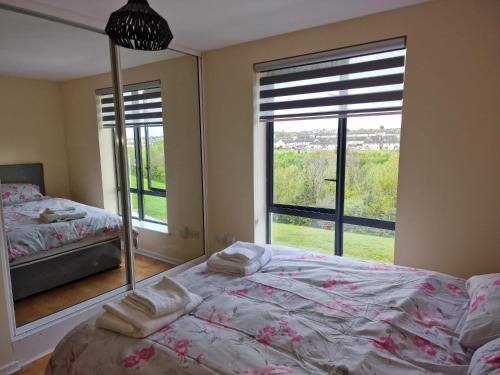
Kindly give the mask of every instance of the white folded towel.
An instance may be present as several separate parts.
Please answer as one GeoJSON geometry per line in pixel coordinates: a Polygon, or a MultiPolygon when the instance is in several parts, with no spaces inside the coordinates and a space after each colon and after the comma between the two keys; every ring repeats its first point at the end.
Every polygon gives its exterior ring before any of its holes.
{"type": "Polygon", "coordinates": [[[238,241],[232,245],[222,251],[218,253],[220,258],[225,260],[230,261],[237,263],[244,264],[249,263],[255,259],[262,256],[265,251],[265,247],[261,246],[255,244],[238,241]]]}
{"type": "Polygon", "coordinates": [[[67,221],[76,220],[84,218],[88,215],[84,210],[76,210],[58,211],[55,213],[50,213],[54,210],[47,209],[40,214],[40,221],[47,224],[49,223],[67,221]]]}
{"type": "Polygon", "coordinates": [[[71,211],[75,211],[76,209],[75,207],[71,206],[66,206],[60,209],[56,209],[46,208],[44,212],[50,214],[66,213],[71,211]]]}
{"type": "Polygon", "coordinates": [[[200,296],[190,293],[190,302],[183,308],[173,313],[161,316],[153,319],[143,312],[133,308],[121,301],[104,305],[105,312],[99,316],[96,322],[96,327],[110,330],[128,336],[136,338],[143,338],[149,336],[164,327],[170,324],[182,316],[190,312],[202,302],[202,298],[200,296]],[[113,309],[109,309],[110,304],[115,304],[113,309]]]}
{"type": "Polygon", "coordinates": [[[191,300],[189,292],[181,285],[169,277],[164,277],[161,281],[156,284],[133,292],[127,295],[124,299],[124,303],[141,311],[153,318],[172,313],[185,307],[191,300]]]}
{"type": "Polygon", "coordinates": [[[252,261],[248,263],[244,264],[228,261],[220,257],[220,253],[216,253],[211,256],[207,262],[207,266],[211,271],[244,276],[250,275],[258,271],[271,260],[273,255],[271,249],[266,248],[262,256],[256,258],[252,261]]]}

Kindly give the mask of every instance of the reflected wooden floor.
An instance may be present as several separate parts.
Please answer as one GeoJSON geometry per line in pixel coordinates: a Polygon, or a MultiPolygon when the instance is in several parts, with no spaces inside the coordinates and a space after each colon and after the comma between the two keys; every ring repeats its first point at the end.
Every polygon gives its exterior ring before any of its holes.
{"type": "MultiPolygon", "coordinates": [[[[121,267],[113,270],[103,272],[77,281],[21,300],[15,303],[15,312],[16,324],[18,327],[84,301],[122,286],[126,283],[125,261],[122,263],[121,267]]],[[[136,280],[139,281],[167,270],[176,266],[135,253],[135,270],[136,280]]]]}
{"type": "Polygon", "coordinates": [[[45,368],[46,368],[52,354],[48,354],[50,355],[45,356],[14,373],[14,375],[44,375],[45,373],[45,368]]]}

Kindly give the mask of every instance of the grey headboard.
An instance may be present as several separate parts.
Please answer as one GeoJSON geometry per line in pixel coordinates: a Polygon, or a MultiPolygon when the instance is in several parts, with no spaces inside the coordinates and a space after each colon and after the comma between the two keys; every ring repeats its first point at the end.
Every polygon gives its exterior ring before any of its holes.
{"type": "Polygon", "coordinates": [[[40,187],[40,191],[44,196],[45,194],[44,176],[43,169],[43,164],[39,163],[34,163],[32,164],[0,165],[0,179],[1,183],[29,183],[38,185],[40,187]]]}

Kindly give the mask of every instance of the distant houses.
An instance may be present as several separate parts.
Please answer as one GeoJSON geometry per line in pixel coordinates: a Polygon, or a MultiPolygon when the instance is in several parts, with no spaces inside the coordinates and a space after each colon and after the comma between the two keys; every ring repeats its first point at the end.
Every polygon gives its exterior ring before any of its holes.
{"type": "MultiPolygon", "coordinates": [[[[274,144],[275,149],[286,149],[303,151],[326,150],[336,150],[337,146],[337,133],[329,130],[318,130],[314,130],[295,132],[275,132],[275,138],[276,140],[274,144]]],[[[400,143],[400,129],[387,129],[382,128],[378,129],[371,129],[349,130],[347,137],[347,145],[349,149],[373,151],[380,150],[399,151],[400,143]]]]}

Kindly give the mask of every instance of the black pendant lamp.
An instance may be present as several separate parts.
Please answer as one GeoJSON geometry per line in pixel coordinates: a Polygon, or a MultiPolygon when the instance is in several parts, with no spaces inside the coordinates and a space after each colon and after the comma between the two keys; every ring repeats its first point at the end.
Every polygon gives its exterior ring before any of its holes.
{"type": "Polygon", "coordinates": [[[105,29],[106,33],[115,44],[124,47],[137,50],[156,51],[166,49],[172,40],[173,35],[166,20],[151,8],[146,0],[128,0],[126,5],[111,14],[105,29]]]}

